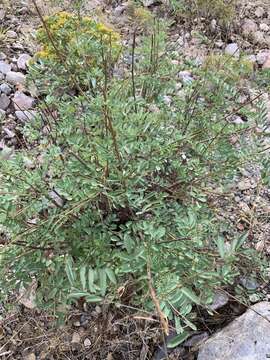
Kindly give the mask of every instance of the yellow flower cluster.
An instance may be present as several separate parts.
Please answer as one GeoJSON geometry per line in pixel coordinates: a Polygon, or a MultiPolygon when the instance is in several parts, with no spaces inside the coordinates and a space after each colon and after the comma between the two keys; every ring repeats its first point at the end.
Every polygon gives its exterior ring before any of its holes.
{"type": "MultiPolygon", "coordinates": [[[[79,39],[86,38],[91,39],[94,41],[101,41],[109,46],[111,46],[112,50],[120,50],[120,35],[108,26],[102,23],[96,23],[91,17],[85,17],[79,18],[73,14],[66,12],[60,12],[56,14],[45,18],[48,29],[57,46],[61,46],[66,48],[70,45],[75,46],[79,39]]],[[[54,47],[51,42],[46,30],[43,27],[38,30],[37,37],[42,46],[42,50],[36,53],[36,58],[45,60],[48,59],[55,59],[56,55],[54,47]]]]}

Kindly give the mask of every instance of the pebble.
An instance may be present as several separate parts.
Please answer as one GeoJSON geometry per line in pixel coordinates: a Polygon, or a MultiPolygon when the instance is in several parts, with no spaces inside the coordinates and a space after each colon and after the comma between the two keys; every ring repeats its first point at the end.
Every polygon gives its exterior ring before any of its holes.
{"type": "Polygon", "coordinates": [[[225,49],[225,54],[236,57],[237,58],[241,57],[240,56],[240,51],[237,43],[230,43],[232,44],[228,44],[225,49]]]}
{"type": "Polygon", "coordinates": [[[14,85],[19,85],[17,84],[24,85],[26,82],[26,76],[23,74],[19,72],[17,72],[9,71],[6,75],[6,81],[11,84],[14,85]]]}
{"type": "Polygon", "coordinates": [[[245,277],[241,277],[239,281],[239,282],[244,288],[248,290],[253,291],[259,288],[260,285],[259,284],[255,279],[245,277]]]}
{"type": "Polygon", "coordinates": [[[11,87],[7,84],[6,83],[2,83],[0,86],[0,94],[1,92],[7,95],[11,95],[10,94],[12,91],[11,87]]]}
{"type": "Polygon", "coordinates": [[[21,55],[20,55],[17,61],[17,65],[19,69],[23,70],[27,70],[26,69],[28,65],[28,63],[31,58],[31,56],[27,54],[23,54],[21,55]]]}
{"type": "Polygon", "coordinates": [[[24,94],[23,92],[17,91],[17,93],[16,91],[12,100],[14,104],[15,110],[29,110],[30,108],[34,107],[36,100],[33,98],[24,94]]]}
{"type": "Polygon", "coordinates": [[[268,25],[265,23],[261,23],[260,26],[260,30],[264,32],[268,32],[270,28],[269,25],[268,25]]]}
{"type": "Polygon", "coordinates": [[[262,7],[257,7],[257,9],[255,11],[255,15],[260,18],[261,16],[262,18],[265,12],[264,8],[262,7]]]}
{"type": "Polygon", "coordinates": [[[5,31],[7,32],[5,33],[8,38],[13,39],[17,38],[17,36],[18,36],[16,32],[11,30],[7,30],[9,31],[5,31]]]}
{"type": "Polygon", "coordinates": [[[258,30],[258,26],[257,26],[256,22],[252,21],[254,20],[249,19],[245,19],[243,24],[242,27],[243,34],[247,36],[257,31],[258,30]]]}
{"type": "Polygon", "coordinates": [[[35,111],[31,111],[31,110],[29,111],[15,111],[15,115],[18,120],[22,122],[25,122],[33,120],[37,115],[37,112],[35,111]]]}
{"type": "Polygon", "coordinates": [[[3,74],[7,74],[11,69],[11,65],[6,63],[7,62],[1,61],[0,62],[0,72],[3,74]]]}
{"type": "Polygon", "coordinates": [[[256,31],[253,35],[253,39],[255,43],[260,44],[261,44],[261,45],[265,43],[264,33],[261,31],[256,31]]]}
{"type": "Polygon", "coordinates": [[[266,50],[267,51],[263,50],[259,52],[256,56],[256,60],[259,65],[263,65],[267,59],[268,57],[269,55],[270,57],[270,52],[266,50]]]}
{"type": "Polygon", "coordinates": [[[10,101],[9,97],[5,94],[1,94],[0,97],[0,109],[5,110],[9,107],[10,103],[10,101]]]}
{"type": "Polygon", "coordinates": [[[5,60],[7,57],[5,53],[1,52],[0,53],[0,60],[5,60]]]}
{"type": "Polygon", "coordinates": [[[89,348],[91,346],[91,342],[89,338],[86,338],[84,341],[84,346],[85,348],[89,348]]]}
{"type": "Polygon", "coordinates": [[[217,310],[226,305],[229,301],[229,296],[225,293],[221,291],[216,291],[216,293],[214,295],[213,301],[211,305],[208,307],[212,310],[217,310]]]}
{"type": "Polygon", "coordinates": [[[81,338],[78,332],[74,332],[72,336],[72,338],[71,343],[73,344],[80,343],[81,339],[81,338]]]}

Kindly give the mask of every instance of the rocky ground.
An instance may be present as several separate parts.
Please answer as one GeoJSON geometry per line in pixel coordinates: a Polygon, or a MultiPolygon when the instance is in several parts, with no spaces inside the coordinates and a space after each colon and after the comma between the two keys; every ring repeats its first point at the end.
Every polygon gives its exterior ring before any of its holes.
{"type": "MultiPolygon", "coordinates": [[[[3,307],[0,322],[0,358],[33,360],[44,359],[130,359],[163,359],[166,351],[157,345],[161,340],[158,335],[157,320],[150,314],[141,313],[136,309],[121,309],[117,312],[98,307],[70,310],[70,317],[60,329],[55,328],[53,318],[40,311],[31,309],[31,304],[22,301],[10,312],[3,307]]],[[[25,123],[33,118],[38,110],[38,99],[35,87],[26,82],[27,65],[36,50],[34,31],[39,22],[31,1],[17,1],[11,8],[8,0],[0,4],[0,150],[27,146],[21,130],[25,123]]],[[[231,25],[225,36],[214,19],[198,21],[192,29],[186,24],[175,22],[171,29],[170,40],[181,59],[193,59],[200,65],[209,51],[225,53],[238,58],[243,52],[254,65],[255,71],[270,68],[270,17],[269,0],[242,1],[238,9],[239,15],[231,25]],[[199,31],[211,39],[211,46],[203,41],[195,34],[199,31]]],[[[257,167],[251,165],[249,169],[242,169],[242,175],[236,178],[229,195],[218,193],[218,189],[213,188],[212,201],[220,217],[227,218],[231,228],[240,233],[249,228],[250,246],[254,246],[258,251],[270,254],[270,190],[262,186],[257,167]]],[[[265,353],[258,355],[252,346],[263,341],[269,343],[270,330],[268,316],[270,305],[264,302],[248,312],[237,320],[224,329],[225,333],[224,338],[231,337],[236,338],[245,323],[247,333],[252,328],[252,334],[248,338],[254,344],[239,350],[237,342],[230,347],[231,355],[227,355],[226,359],[237,359],[240,351],[246,354],[248,359],[259,360],[270,356],[270,348],[265,347],[265,353]],[[264,338],[258,339],[254,337],[254,324],[262,329],[264,338]],[[257,315],[262,311],[263,317],[257,315]]],[[[244,311],[245,308],[222,292],[214,309],[218,312],[213,322],[205,315],[201,333],[186,342],[182,348],[167,353],[169,359],[197,359],[198,345],[212,334],[216,329],[244,311]]],[[[112,23],[128,38],[129,29],[126,3],[108,3],[97,0],[85,2],[85,12],[95,12],[112,23]]],[[[213,350],[213,344],[219,335],[214,335],[213,341],[209,340],[201,349],[198,356],[199,360],[214,360],[223,359],[224,350],[228,344],[213,350]],[[223,356],[216,355],[218,350],[223,356]]],[[[261,290],[260,300],[268,300],[269,294],[268,284],[260,284],[255,280],[241,279],[245,287],[261,290]]],[[[161,6],[152,1],[147,3],[153,12],[167,12],[161,6]]],[[[265,88],[263,96],[269,111],[268,117],[270,122],[270,95],[265,88]]],[[[51,12],[51,8],[41,1],[40,7],[43,13],[51,12]]],[[[191,72],[184,75],[193,77],[191,72]]]]}

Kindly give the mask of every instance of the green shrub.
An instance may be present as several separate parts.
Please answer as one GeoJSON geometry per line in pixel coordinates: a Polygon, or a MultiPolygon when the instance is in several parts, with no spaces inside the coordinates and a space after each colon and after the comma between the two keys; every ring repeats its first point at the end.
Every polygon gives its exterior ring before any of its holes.
{"type": "MultiPolygon", "coordinates": [[[[149,294],[149,269],[161,309],[169,319],[175,318],[177,332],[190,328],[195,329],[192,307],[194,303],[204,305],[210,303],[215,287],[232,283],[241,270],[238,255],[239,250],[246,263],[251,260],[250,253],[240,249],[246,237],[229,239],[227,245],[221,235],[222,224],[217,220],[207,196],[214,188],[225,189],[241,164],[253,156],[253,146],[242,151],[241,145],[247,125],[240,125],[238,149],[230,139],[235,133],[235,125],[228,121],[239,96],[237,85],[229,80],[224,71],[188,66],[193,70],[194,78],[179,89],[178,67],[172,60],[170,52],[166,48],[166,33],[153,27],[152,32],[135,51],[138,62],[131,61],[134,67],[122,77],[114,76],[111,70],[112,48],[103,38],[91,37],[102,61],[95,63],[95,70],[87,66],[82,72],[73,72],[73,82],[81,84],[84,79],[92,80],[82,93],[59,92],[64,83],[66,89],[74,84],[66,84],[66,64],[54,56],[47,57],[46,61],[32,65],[31,76],[43,88],[48,90],[43,102],[44,113],[24,127],[24,135],[29,144],[28,149],[21,149],[3,157],[0,166],[0,220],[10,239],[1,252],[1,273],[2,289],[13,289],[21,283],[28,284],[34,276],[41,284],[37,293],[39,302],[49,306],[80,298],[90,302],[107,301],[117,302],[128,301],[141,307],[153,309],[153,305],[149,294]]],[[[68,51],[69,69],[84,63],[77,50],[81,44],[80,37],[68,51]]],[[[70,29],[61,27],[55,35],[59,44],[70,29]]],[[[125,49],[120,61],[128,60],[133,49],[125,49]]],[[[41,36],[42,45],[47,41],[41,36]]]]}

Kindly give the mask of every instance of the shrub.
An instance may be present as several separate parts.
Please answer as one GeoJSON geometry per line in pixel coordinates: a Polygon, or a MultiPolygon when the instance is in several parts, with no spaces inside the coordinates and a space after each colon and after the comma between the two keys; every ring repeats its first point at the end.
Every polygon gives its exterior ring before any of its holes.
{"type": "MultiPolygon", "coordinates": [[[[235,134],[235,126],[229,119],[239,95],[235,84],[228,79],[224,71],[189,66],[194,72],[193,78],[179,87],[179,67],[172,62],[171,54],[166,50],[166,34],[160,22],[136,49],[125,49],[118,67],[126,59],[133,58],[123,77],[114,77],[110,69],[114,51],[112,42],[93,34],[90,26],[90,40],[84,45],[84,33],[74,37],[74,26],[80,19],[64,15],[69,24],[59,28],[60,15],[47,19],[51,32],[55,26],[55,37],[60,50],[68,51],[68,70],[83,65],[85,53],[91,54],[97,49],[92,59],[95,70],[88,66],[74,75],[74,81],[81,83],[85,79],[91,80],[83,93],[58,92],[63,85],[70,90],[71,85],[66,82],[67,67],[48,44],[46,60],[32,65],[31,77],[47,91],[43,104],[44,111],[35,121],[29,122],[23,130],[29,146],[3,158],[1,162],[0,201],[0,220],[10,240],[2,250],[1,265],[1,280],[5,289],[29,283],[34,276],[41,284],[37,293],[39,302],[49,306],[80,298],[90,302],[106,301],[131,303],[149,309],[154,308],[148,289],[152,286],[165,316],[175,320],[177,332],[190,328],[195,329],[192,307],[193,303],[206,306],[211,301],[214,289],[223,284],[231,284],[242,269],[237,255],[246,237],[228,239],[228,245],[222,237],[220,220],[216,220],[208,195],[214,188],[226,189],[238,166],[253,156],[253,147],[243,150],[240,146],[249,125],[240,126],[237,151],[230,137],[235,134]],[[102,61],[97,62],[99,53],[102,61]],[[81,58],[81,44],[84,50],[81,58]]],[[[248,251],[241,250],[241,259],[252,260],[248,251]]],[[[38,35],[43,45],[47,43],[44,31],[38,35]]],[[[95,23],[94,27],[99,33],[100,29],[95,23]]]]}

